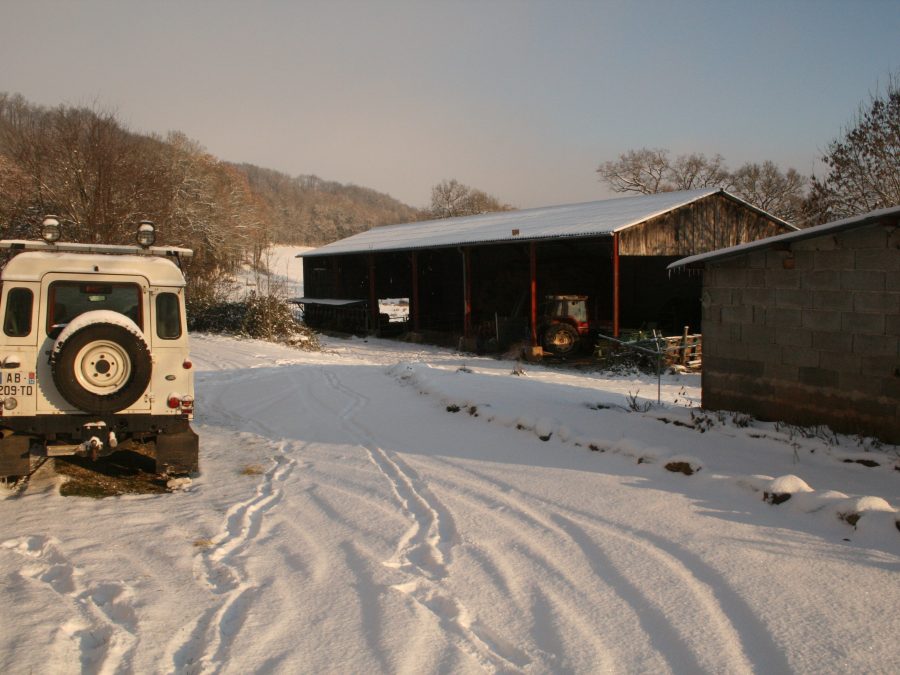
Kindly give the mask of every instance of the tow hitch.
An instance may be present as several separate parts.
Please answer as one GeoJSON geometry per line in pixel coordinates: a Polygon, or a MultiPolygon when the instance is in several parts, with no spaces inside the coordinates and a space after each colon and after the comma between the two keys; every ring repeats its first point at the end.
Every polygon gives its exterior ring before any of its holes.
{"type": "Polygon", "coordinates": [[[94,460],[110,454],[116,449],[118,442],[114,431],[107,431],[107,426],[105,422],[100,421],[84,424],[81,432],[85,440],[78,444],[48,444],[46,448],[46,454],[51,457],[76,455],[90,458],[94,460]]]}

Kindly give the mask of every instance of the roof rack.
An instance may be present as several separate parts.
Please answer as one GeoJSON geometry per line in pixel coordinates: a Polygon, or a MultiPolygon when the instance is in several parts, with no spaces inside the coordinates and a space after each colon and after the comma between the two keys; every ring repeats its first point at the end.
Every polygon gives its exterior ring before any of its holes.
{"type": "Polygon", "coordinates": [[[65,242],[49,243],[44,241],[28,240],[0,240],[0,249],[6,249],[14,251],[74,252],[89,253],[147,255],[162,257],[189,258],[193,256],[193,251],[187,248],[158,246],[144,247],[133,245],[118,245],[92,244],[65,242]]]}

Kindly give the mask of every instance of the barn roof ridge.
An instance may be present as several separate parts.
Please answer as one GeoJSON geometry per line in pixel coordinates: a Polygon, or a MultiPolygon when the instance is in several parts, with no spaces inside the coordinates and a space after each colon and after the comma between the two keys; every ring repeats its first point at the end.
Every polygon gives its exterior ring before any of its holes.
{"type": "Polygon", "coordinates": [[[668,269],[696,266],[718,260],[745,254],[750,252],[775,246],[789,244],[793,242],[866,226],[892,217],[900,221],[900,205],[884,208],[806,228],[769,237],[683,258],[668,265],[668,269]]]}
{"type": "Polygon", "coordinates": [[[696,190],[623,197],[589,202],[539,207],[409,223],[380,226],[301,254],[296,257],[316,257],[324,255],[410,250],[517,241],[537,241],[549,239],[611,235],[718,193],[738,202],[776,222],[793,227],[784,221],[748,203],[720,188],[705,188],[696,190]]]}

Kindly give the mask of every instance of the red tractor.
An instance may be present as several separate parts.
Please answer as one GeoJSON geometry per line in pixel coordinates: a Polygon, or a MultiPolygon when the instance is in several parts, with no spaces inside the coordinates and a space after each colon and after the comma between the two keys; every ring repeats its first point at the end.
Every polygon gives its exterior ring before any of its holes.
{"type": "Polygon", "coordinates": [[[588,297],[583,295],[546,295],[540,308],[538,324],[538,332],[543,350],[559,356],[568,356],[576,354],[583,346],[589,333],[587,306],[588,297]]]}

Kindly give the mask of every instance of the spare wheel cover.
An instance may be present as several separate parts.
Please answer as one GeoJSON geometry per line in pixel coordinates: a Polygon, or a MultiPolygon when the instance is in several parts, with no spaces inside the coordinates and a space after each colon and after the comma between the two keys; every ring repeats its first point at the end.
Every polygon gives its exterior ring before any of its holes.
{"type": "Polygon", "coordinates": [[[64,399],[77,408],[90,413],[109,413],[125,409],[137,401],[146,390],[150,382],[152,363],[148,347],[143,338],[125,326],[113,323],[97,322],[88,324],[67,335],[61,335],[62,340],[55,346],[51,358],[51,371],[57,389],[64,399]]]}

